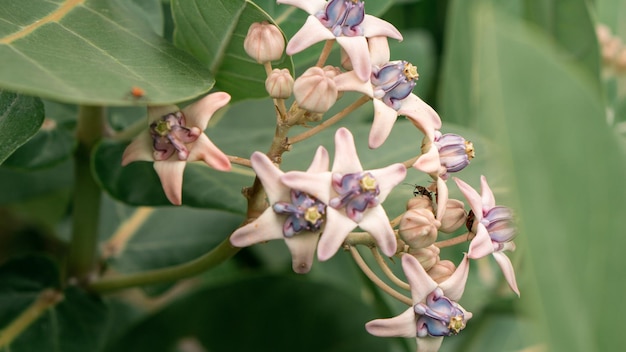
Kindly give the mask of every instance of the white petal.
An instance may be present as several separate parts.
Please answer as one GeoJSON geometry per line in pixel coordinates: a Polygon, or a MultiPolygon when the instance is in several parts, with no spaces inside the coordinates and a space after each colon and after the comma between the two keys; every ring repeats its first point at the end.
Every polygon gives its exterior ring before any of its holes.
{"type": "Polygon", "coordinates": [[[341,36],[336,38],[338,44],[343,48],[350,59],[353,69],[359,79],[367,83],[370,79],[372,68],[367,41],[363,36],[347,37],[341,36]]]}
{"type": "Polygon", "coordinates": [[[459,301],[463,294],[467,280],[469,272],[469,258],[465,255],[461,263],[457,267],[454,273],[447,279],[439,285],[442,290],[447,297],[454,301],[459,301]]]}
{"type": "Polygon", "coordinates": [[[341,246],[349,233],[351,231],[358,225],[346,216],[338,211],[330,207],[326,207],[327,214],[326,216],[327,222],[325,226],[324,231],[319,241],[317,251],[318,258],[321,262],[327,260],[333,256],[341,246]]]}
{"type": "Polygon", "coordinates": [[[310,271],[315,253],[318,240],[320,236],[318,233],[305,232],[307,233],[299,233],[290,238],[285,238],[285,241],[290,250],[292,257],[292,267],[295,273],[304,274],[310,271]]]}
{"type": "Polygon", "coordinates": [[[393,25],[388,22],[373,16],[366,14],[362,23],[362,26],[364,30],[364,37],[372,37],[383,36],[396,39],[402,41],[403,38],[401,34],[393,25]]]}
{"type": "Polygon", "coordinates": [[[308,173],[312,173],[327,172],[329,169],[329,155],[327,150],[323,146],[319,146],[309,168],[307,170],[308,173]]]}
{"type": "Polygon", "coordinates": [[[359,223],[359,227],[368,232],[375,240],[382,253],[390,257],[395,255],[397,248],[397,242],[395,234],[389,223],[389,220],[382,206],[380,205],[367,210],[364,214],[363,218],[359,223]]]}
{"type": "Polygon", "coordinates": [[[359,172],[364,171],[362,167],[357,154],[353,136],[349,130],[345,128],[341,128],[336,131],[335,138],[335,151],[334,160],[332,168],[332,173],[340,173],[342,174],[359,172]]]}
{"type": "Polygon", "coordinates": [[[122,159],[122,166],[125,166],[130,163],[136,161],[154,161],[153,154],[152,139],[148,130],[146,130],[141,132],[126,148],[123,154],[122,159]]]}
{"type": "Polygon", "coordinates": [[[487,182],[486,177],[482,175],[481,176],[481,191],[482,197],[481,195],[483,209],[490,209],[494,207],[495,207],[496,203],[495,202],[495,198],[491,189],[487,182]]]}
{"type": "Polygon", "coordinates": [[[227,156],[218,148],[214,145],[204,133],[201,133],[197,140],[191,145],[188,161],[192,161],[203,160],[206,164],[219,171],[229,171],[231,168],[231,164],[227,156]]]}
{"type": "Polygon", "coordinates": [[[446,208],[448,199],[448,190],[446,182],[442,179],[438,177],[437,180],[437,220],[441,221],[445,213],[446,208]]]}
{"type": "Polygon", "coordinates": [[[185,115],[187,127],[197,127],[204,132],[210,119],[215,112],[224,106],[227,105],[231,98],[229,94],[224,92],[216,92],[208,95],[192,104],[182,109],[183,114],[185,115]]]}
{"type": "Polygon", "coordinates": [[[408,97],[402,100],[401,106],[397,113],[399,115],[406,115],[431,141],[434,140],[434,134],[435,130],[439,130],[441,127],[441,119],[434,109],[414,94],[410,94],[408,97]]]}
{"type": "Polygon", "coordinates": [[[371,97],[373,96],[373,89],[371,83],[368,81],[364,82],[358,77],[354,71],[350,71],[337,75],[334,79],[338,91],[353,91],[360,92],[367,95],[371,97]]]}
{"type": "Polygon", "coordinates": [[[428,336],[421,338],[417,338],[417,348],[416,352],[438,352],[440,348],[443,341],[443,337],[432,337],[428,336]]]}
{"type": "Polygon", "coordinates": [[[323,202],[324,203],[328,203],[330,199],[331,185],[331,172],[323,172],[313,173],[298,171],[289,171],[279,178],[285,186],[289,188],[299,190],[305,192],[323,202]]]}
{"type": "Polygon", "coordinates": [[[510,260],[504,253],[500,252],[494,252],[493,255],[500,267],[511,289],[520,297],[520,293],[516,281],[515,272],[514,274],[514,269],[510,260]]]}
{"type": "Polygon", "coordinates": [[[277,4],[284,4],[294,6],[299,8],[303,10],[312,15],[319,11],[324,9],[326,4],[326,0],[277,0],[277,4]]]}
{"type": "Polygon", "coordinates": [[[473,188],[463,181],[458,178],[454,177],[453,179],[467,200],[475,216],[476,221],[480,221],[483,217],[483,213],[482,202],[481,196],[473,188]]]}
{"type": "Polygon", "coordinates": [[[266,155],[260,152],[254,152],[251,157],[251,162],[252,166],[264,187],[270,203],[273,204],[279,201],[288,201],[290,198],[290,189],[281,183],[280,178],[284,173],[276,167],[266,155]]]}
{"type": "Polygon", "coordinates": [[[165,160],[163,161],[154,161],[153,166],[159,177],[164,191],[169,201],[175,205],[182,205],[182,191],[183,175],[186,162],[177,160],[165,160]]]}
{"type": "Polygon", "coordinates": [[[413,338],[417,336],[416,317],[412,306],[398,316],[387,319],[378,319],[368,322],[365,327],[370,334],[381,337],[398,337],[413,338]]]}
{"type": "Polygon", "coordinates": [[[231,235],[230,240],[231,244],[237,247],[246,247],[258,243],[276,239],[280,239],[284,237],[282,233],[282,226],[276,213],[269,207],[256,220],[238,229],[231,235]]]}
{"type": "Polygon", "coordinates": [[[437,288],[437,283],[429,276],[416,258],[409,254],[404,254],[402,257],[402,266],[406,277],[411,289],[413,303],[416,304],[424,301],[427,296],[437,288]]]}
{"type": "Polygon", "coordinates": [[[313,16],[309,16],[304,24],[301,28],[289,41],[286,48],[286,53],[289,55],[293,55],[311,46],[312,45],[324,40],[335,39],[335,36],[327,28],[323,26],[317,18],[313,16]]]}
{"type": "Polygon", "coordinates": [[[369,139],[369,147],[373,149],[377,148],[382,145],[389,135],[398,116],[397,112],[392,108],[387,105],[381,100],[377,99],[373,99],[374,107],[374,118],[370,132],[369,139]]]}
{"type": "Polygon", "coordinates": [[[390,52],[387,37],[383,36],[377,36],[368,38],[368,42],[370,54],[370,60],[372,65],[383,65],[390,61],[390,52]]]}
{"type": "Polygon", "coordinates": [[[405,166],[401,163],[397,163],[386,167],[367,171],[370,172],[377,181],[379,187],[380,193],[378,197],[380,203],[384,202],[384,201],[393,188],[399,184],[405,179],[407,171],[405,166]]]}
{"type": "Polygon", "coordinates": [[[437,148],[432,144],[427,153],[421,154],[413,165],[414,168],[430,175],[438,175],[441,164],[439,156],[439,152],[437,148]]]}
{"type": "Polygon", "coordinates": [[[478,259],[484,257],[489,254],[493,253],[494,250],[492,241],[485,226],[481,223],[478,223],[476,236],[472,240],[469,247],[468,256],[473,259],[478,259]]]}

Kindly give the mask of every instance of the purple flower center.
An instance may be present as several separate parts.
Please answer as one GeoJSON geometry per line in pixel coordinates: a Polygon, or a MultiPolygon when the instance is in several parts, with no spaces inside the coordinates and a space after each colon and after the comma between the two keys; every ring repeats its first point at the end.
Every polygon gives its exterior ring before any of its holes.
{"type": "Polygon", "coordinates": [[[425,303],[419,303],[414,306],[414,311],[418,316],[417,323],[417,337],[436,336],[448,336],[458,334],[466,325],[466,321],[463,309],[461,308],[459,304],[451,300],[443,295],[443,291],[439,287],[428,295],[425,303]]]}
{"type": "Polygon", "coordinates": [[[374,92],[374,97],[381,100],[387,105],[396,110],[400,109],[401,101],[411,94],[414,87],[419,76],[416,67],[406,61],[392,61],[382,66],[374,66],[371,75],[371,82],[374,92]]]}
{"type": "Polygon", "coordinates": [[[327,4],[324,10],[318,12],[315,16],[317,19],[337,37],[342,36],[346,36],[350,37],[363,35],[363,31],[361,24],[365,16],[364,9],[364,3],[360,0],[330,0],[327,4]]]}
{"type": "Polygon", "coordinates": [[[323,223],[323,218],[326,209],[326,205],[315,198],[304,192],[298,191],[292,189],[290,194],[291,196],[291,203],[287,202],[278,202],[273,205],[273,210],[278,214],[286,214],[287,218],[283,226],[283,235],[288,238],[292,237],[296,234],[303,231],[315,232],[320,230],[323,223]]]}
{"type": "Polygon", "coordinates": [[[342,175],[334,173],[333,176],[332,185],[339,196],[330,200],[329,205],[337,209],[345,207],[346,214],[349,218],[358,223],[362,219],[363,213],[367,208],[373,207],[379,204],[378,196],[380,192],[378,184],[376,180],[370,172],[360,172],[342,175]]]}
{"type": "Polygon", "coordinates": [[[503,244],[512,241],[517,234],[517,230],[514,223],[512,210],[505,206],[495,206],[488,211],[483,217],[481,222],[486,228],[493,242],[499,244],[503,244]]]}
{"type": "Polygon", "coordinates": [[[176,151],[179,160],[188,160],[189,152],[185,144],[196,141],[201,132],[197,132],[197,128],[191,129],[186,127],[184,114],[180,111],[168,114],[151,123],[150,127],[150,131],[153,141],[153,156],[156,161],[165,160],[169,158],[176,151]]]}
{"type": "Polygon", "coordinates": [[[444,179],[447,178],[447,173],[457,172],[465,168],[475,156],[474,148],[472,142],[466,140],[460,135],[449,133],[435,136],[434,144],[438,150],[441,165],[446,168],[446,172],[444,179]]]}

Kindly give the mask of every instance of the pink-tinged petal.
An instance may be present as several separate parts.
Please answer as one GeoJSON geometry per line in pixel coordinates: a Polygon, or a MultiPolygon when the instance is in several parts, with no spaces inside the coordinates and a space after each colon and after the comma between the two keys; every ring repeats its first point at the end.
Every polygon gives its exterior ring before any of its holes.
{"type": "Polygon", "coordinates": [[[289,41],[286,48],[286,53],[289,55],[293,55],[321,41],[326,40],[335,39],[335,36],[327,28],[323,26],[317,18],[313,16],[309,16],[304,24],[301,28],[289,41]]]}
{"type": "Polygon", "coordinates": [[[390,51],[387,37],[383,36],[377,36],[368,38],[368,43],[370,55],[370,60],[372,65],[383,65],[390,61],[390,51]]]}
{"type": "Polygon", "coordinates": [[[286,201],[290,199],[290,190],[280,182],[280,178],[284,173],[276,167],[266,155],[260,152],[254,152],[251,157],[251,163],[253,168],[257,174],[263,185],[270,203],[273,204],[279,201],[286,201]]]}
{"type": "Polygon", "coordinates": [[[374,149],[382,145],[389,135],[398,116],[396,111],[392,108],[388,106],[382,101],[378,99],[373,99],[374,107],[374,118],[369,136],[369,147],[374,149]]]}
{"type": "Polygon", "coordinates": [[[340,174],[360,172],[363,170],[357,154],[353,136],[349,130],[345,128],[341,128],[336,131],[335,138],[335,151],[334,160],[332,168],[332,173],[342,173],[340,174]]]}
{"type": "Polygon", "coordinates": [[[231,235],[230,240],[231,244],[237,247],[246,247],[254,244],[271,240],[283,238],[282,229],[282,225],[276,213],[271,208],[267,208],[256,220],[238,229],[231,235]]]}
{"type": "Polygon", "coordinates": [[[165,105],[161,106],[148,106],[147,111],[149,121],[151,122],[161,118],[162,117],[180,110],[177,106],[173,105],[165,105]]]}
{"type": "Polygon", "coordinates": [[[481,175],[481,185],[482,203],[483,209],[489,210],[490,209],[494,207],[495,207],[496,203],[495,202],[495,198],[491,189],[487,182],[486,177],[481,175]]]}
{"type": "Polygon", "coordinates": [[[437,217],[436,215],[437,220],[441,221],[445,213],[447,205],[448,197],[448,188],[446,182],[442,179],[438,177],[437,180],[437,217]]]}
{"type": "Polygon", "coordinates": [[[417,336],[416,319],[412,306],[398,316],[387,319],[377,319],[369,322],[365,325],[367,332],[375,336],[384,337],[398,337],[413,338],[417,336]]]}
{"type": "Polygon", "coordinates": [[[429,276],[416,258],[409,254],[404,254],[402,257],[402,267],[408,282],[411,288],[412,299],[414,304],[416,304],[424,301],[429,294],[437,288],[437,283],[429,276]]]}
{"type": "Polygon", "coordinates": [[[231,164],[227,156],[218,148],[214,145],[203,132],[194,143],[189,153],[188,161],[192,161],[203,160],[206,164],[219,171],[229,171],[231,168],[231,164]]]}
{"type": "Polygon", "coordinates": [[[447,279],[439,285],[442,290],[447,297],[454,301],[459,301],[463,294],[467,280],[469,272],[469,259],[466,253],[461,263],[457,267],[454,273],[447,279]]]}
{"type": "Polygon", "coordinates": [[[513,266],[510,260],[504,253],[500,252],[494,252],[493,255],[500,267],[511,289],[520,297],[520,293],[517,284],[513,266]]]}
{"type": "Polygon", "coordinates": [[[153,154],[152,139],[147,129],[136,137],[126,148],[123,154],[122,159],[122,166],[125,166],[130,163],[136,161],[154,161],[153,154]]]}
{"type": "Polygon", "coordinates": [[[425,153],[419,156],[415,163],[414,162],[413,167],[420,171],[424,172],[430,175],[438,175],[441,165],[439,154],[437,147],[431,144],[430,149],[425,153]]]}
{"type": "Polygon", "coordinates": [[[417,348],[416,352],[437,352],[439,351],[443,341],[443,337],[433,337],[427,336],[429,337],[417,338],[417,348]]]}
{"type": "Polygon", "coordinates": [[[397,113],[399,115],[406,115],[431,141],[434,140],[434,136],[435,130],[439,130],[442,124],[439,116],[435,110],[414,94],[411,94],[404,99],[403,98],[400,108],[397,113]]]}
{"type": "Polygon", "coordinates": [[[407,171],[405,166],[400,163],[396,163],[380,169],[368,170],[377,181],[379,188],[380,192],[378,196],[379,202],[382,203],[386,198],[393,188],[405,179],[407,171]]]}
{"type": "Polygon", "coordinates": [[[473,188],[463,181],[458,178],[454,177],[453,179],[467,200],[476,218],[476,221],[480,221],[483,217],[482,199],[480,195],[473,188]]]}
{"type": "Polygon", "coordinates": [[[327,207],[327,222],[323,233],[319,241],[317,251],[318,258],[321,262],[327,260],[333,256],[341,246],[347,236],[357,225],[355,222],[331,207],[327,207]]]}
{"type": "Polygon", "coordinates": [[[289,171],[279,178],[285,186],[289,188],[299,190],[305,192],[323,202],[324,203],[328,203],[330,199],[331,181],[332,177],[330,172],[325,172],[311,173],[299,171],[289,171]]]}
{"type": "Polygon", "coordinates": [[[288,246],[292,257],[292,267],[295,273],[304,274],[309,272],[311,268],[317,244],[319,237],[319,233],[312,233],[308,232],[306,233],[300,233],[291,238],[285,238],[286,245],[288,246]]]}
{"type": "Polygon", "coordinates": [[[362,27],[364,30],[364,36],[369,38],[374,37],[382,36],[396,39],[402,42],[403,38],[400,32],[390,23],[374,16],[368,15],[366,14],[362,23],[362,27]]]}
{"type": "Polygon", "coordinates": [[[371,74],[371,62],[369,54],[369,50],[366,38],[362,36],[348,37],[342,36],[336,38],[338,44],[343,48],[350,59],[352,64],[353,70],[356,74],[358,78],[365,82],[369,82],[371,74]]]}
{"type": "Polygon", "coordinates": [[[307,170],[308,173],[316,173],[327,172],[329,169],[329,155],[327,150],[323,146],[319,146],[309,167],[307,170]]]}
{"type": "Polygon", "coordinates": [[[487,230],[483,224],[478,223],[476,236],[472,240],[470,244],[468,254],[469,258],[474,259],[478,259],[486,256],[494,252],[493,244],[487,230]]]}
{"type": "Polygon", "coordinates": [[[277,4],[284,4],[294,6],[299,8],[303,10],[312,15],[321,10],[323,10],[326,4],[326,0],[277,0],[277,4]]]}
{"type": "Polygon", "coordinates": [[[186,119],[187,126],[191,126],[198,127],[202,130],[206,129],[206,127],[210,119],[215,112],[224,106],[227,105],[231,98],[230,94],[223,92],[216,92],[208,95],[192,104],[182,109],[182,111],[186,119]]]}
{"type": "Polygon", "coordinates": [[[334,79],[335,83],[338,91],[353,91],[360,92],[367,95],[371,97],[373,96],[373,89],[370,81],[364,82],[358,77],[354,71],[350,71],[337,75],[334,79]]]}
{"type": "Polygon", "coordinates": [[[395,255],[397,248],[397,242],[395,234],[389,223],[389,220],[382,206],[377,206],[366,211],[363,218],[359,223],[359,227],[370,234],[375,240],[382,253],[389,257],[395,255]]]}
{"type": "Polygon", "coordinates": [[[182,205],[182,186],[184,169],[186,165],[186,161],[172,160],[166,160],[164,161],[154,161],[153,166],[159,177],[164,191],[169,201],[175,205],[182,205]]]}

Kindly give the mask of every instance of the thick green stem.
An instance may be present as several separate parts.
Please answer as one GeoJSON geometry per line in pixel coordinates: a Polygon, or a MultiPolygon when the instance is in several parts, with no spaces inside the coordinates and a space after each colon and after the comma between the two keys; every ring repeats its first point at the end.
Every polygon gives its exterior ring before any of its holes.
{"type": "Polygon", "coordinates": [[[93,148],[102,136],[104,117],[102,107],[80,106],[76,131],[78,146],[74,156],[75,160],[75,184],[73,200],[73,217],[72,232],[68,265],[69,276],[77,278],[80,282],[88,281],[95,268],[96,261],[101,191],[92,176],[90,165],[90,156],[93,148]]]}
{"type": "Polygon", "coordinates": [[[205,271],[214,267],[235,255],[241,249],[232,246],[228,237],[211,251],[196,259],[190,262],[171,267],[132,274],[108,277],[103,278],[91,284],[88,288],[94,292],[103,293],[133,287],[173,281],[183,278],[190,277],[205,271]]]}

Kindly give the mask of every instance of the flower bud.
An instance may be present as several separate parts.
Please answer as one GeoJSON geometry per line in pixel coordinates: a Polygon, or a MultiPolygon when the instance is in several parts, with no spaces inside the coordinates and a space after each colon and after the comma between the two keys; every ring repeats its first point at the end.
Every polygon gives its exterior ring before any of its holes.
{"type": "Polygon", "coordinates": [[[438,283],[441,283],[448,279],[454,272],[456,269],[454,263],[448,260],[441,260],[435,264],[431,269],[426,272],[432,279],[438,283]]]}
{"type": "Polygon", "coordinates": [[[278,28],[274,25],[265,21],[254,23],[250,26],[244,41],[244,48],[247,54],[259,63],[264,63],[273,61],[281,58],[285,49],[285,43],[283,35],[278,28]]]}
{"type": "Polygon", "coordinates": [[[327,74],[322,68],[316,67],[311,67],[305,71],[302,75],[295,80],[294,87],[294,94],[297,102],[300,107],[311,112],[322,113],[326,112],[337,100],[338,93],[336,85],[332,77],[328,77],[333,73],[327,74]]]}
{"type": "Polygon", "coordinates": [[[431,199],[426,196],[423,196],[419,195],[412,198],[411,198],[407,201],[406,208],[407,210],[414,209],[426,209],[430,211],[431,212],[433,212],[433,204],[431,199]]]}
{"type": "Polygon", "coordinates": [[[473,144],[469,141],[465,140],[462,136],[450,133],[437,136],[436,134],[434,145],[438,148],[441,165],[446,168],[446,173],[457,172],[466,167],[475,156],[473,144]]]}
{"type": "Polygon", "coordinates": [[[269,75],[265,82],[265,87],[270,96],[271,97],[277,99],[285,99],[291,96],[293,89],[294,81],[288,69],[274,69],[269,75]]]}
{"type": "Polygon", "coordinates": [[[463,202],[459,200],[455,199],[448,199],[446,205],[446,209],[443,217],[441,220],[441,226],[439,230],[445,233],[451,233],[455,231],[465,224],[467,219],[467,215],[465,211],[463,202]]]}
{"type": "Polygon", "coordinates": [[[410,248],[408,253],[417,259],[425,270],[428,271],[436,264],[441,260],[439,256],[440,252],[440,248],[434,245],[430,245],[430,246],[422,248],[410,248]]]}
{"type": "Polygon", "coordinates": [[[441,225],[440,221],[435,218],[431,210],[423,209],[411,209],[405,212],[400,222],[398,232],[401,239],[411,248],[422,248],[430,245],[435,242],[437,235],[437,228],[441,225]]]}

